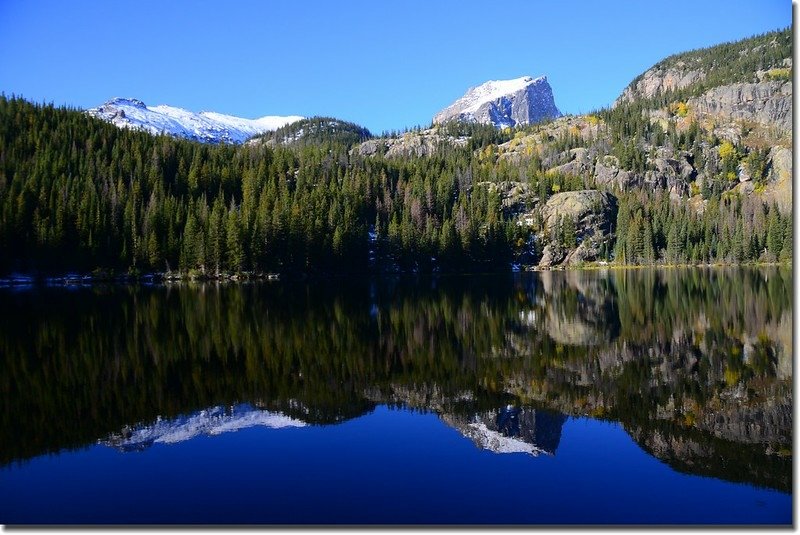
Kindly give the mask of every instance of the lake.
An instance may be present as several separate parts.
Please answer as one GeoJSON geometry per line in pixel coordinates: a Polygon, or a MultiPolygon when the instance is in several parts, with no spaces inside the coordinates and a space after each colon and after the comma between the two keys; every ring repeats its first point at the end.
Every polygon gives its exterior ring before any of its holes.
{"type": "Polygon", "coordinates": [[[4,400],[0,416],[0,521],[5,524],[507,524],[792,524],[792,276],[790,268],[696,268],[550,272],[476,276],[403,277],[225,284],[34,286],[0,288],[0,380],[4,400]]]}

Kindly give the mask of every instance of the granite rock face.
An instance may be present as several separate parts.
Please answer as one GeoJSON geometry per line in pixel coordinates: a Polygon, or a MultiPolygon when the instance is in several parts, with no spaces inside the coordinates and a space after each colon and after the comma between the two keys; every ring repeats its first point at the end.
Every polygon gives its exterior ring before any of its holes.
{"type": "Polygon", "coordinates": [[[597,160],[594,169],[594,178],[598,186],[618,189],[623,191],[635,187],[641,186],[643,182],[643,178],[631,171],[620,169],[618,157],[611,155],[606,155],[597,160]]]}
{"type": "Polygon", "coordinates": [[[713,88],[698,97],[687,100],[688,107],[698,115],[707,115],[730,121],[742,120],[755,122],[773,127],[781,133],[790,134],[792,129],[792,82],[770,81],[768,82],[732,84],[713,88]]]}
{"type": "Polygon", "coordinates": [[[517,215],[525,212],[527,207],[535,205],[539,202],[539,198],[536,194],[535,190],[528,183],[516,181],[503,181],[499,182],[478,182],[475,187],[485,187],[491,192],[496,192],[500,198],[503,212],[508,215],[517,215]]]}

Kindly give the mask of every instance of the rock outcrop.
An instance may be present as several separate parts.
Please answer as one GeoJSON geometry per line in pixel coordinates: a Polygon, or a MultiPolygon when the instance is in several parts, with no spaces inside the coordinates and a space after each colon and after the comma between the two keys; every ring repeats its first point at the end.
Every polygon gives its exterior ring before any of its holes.
{"type": "Polygon", "coordinates": [[[399,137],[372,139],[364,142],[352,149],[351,153],[367,156],[381,154],[387,157],[426,157],[435,154],[441,146],[454,146],[461,147],[466,146],[469,140],[467,137],[457,137],[441,134],[436,128],[417,132],[409,132],[399,137]]]}
{"type": "Polygon", "coordinates": [[[568,150],[568,155],[569,161],[555,167],[551,168],[551,172],[560,174],[578,176],[591,174],[592,168],[592,164],[593,160],[588,149],[581,147],[568,150]]]}
{"type": "Polygon", "coordinates": [[[500,182],[478,182],[475,187],[486,187],[491,192],[497,192],[501,201],[501,206],[505,214],[510,215],[516,215],[525,211],[526,207],[535,205],[539,200],[532,187],[527,183],[515,181],[504,181],[500,182]]]}
{"type": "Polygon", "coordinates": [[[584,190],[559,193],[552,196],[540,210],[544,236],[549,239],[548,245],[544,248],[542,257],[539,263],[539,267],[549,267],[563,263],[572,265],[597,259],[601,254],[603,245],[609,246],[613,237],[617,208],[617,198],[610,193],[593,190],[584,190]],[[578,247],[571,249],[561,243],[558,236],[559,227],[564,220],[571,220],[575,226],[578,247]]]}
{"type": "Polygon", "coordinates": [[[555,104],[552,91],[546,77],[533,78],[526,76],[519,79],[491,81],[469,89],[466,94],[449,106],[435,115],[433,122],[438,124],[454,120],[492,124],[497,127],[510,127],[538,122],[547,119],[552,119],[562,115],[555,104]]]}
{"type": "Polygon", "coordinates": [[[639,98],[649,98],[670,90],[682,89],[703,80],[707,74],[702,71],[689,68],[685,63],[681,62],[668,68],[656,66],[647,71],[626,88],[614,104],[615,106],[624,102],[629,102],[639,98]]]}
{"type": "Polygon", "coordinates": [[[618,158],[612,155],[605,155],[596,162],[594,169],[594,176],[595,182],[598,186],[610,188],[615,188],[619,190],[625,190],[642,185],[643,178],[631,171],[620,169],[618,158]]]}

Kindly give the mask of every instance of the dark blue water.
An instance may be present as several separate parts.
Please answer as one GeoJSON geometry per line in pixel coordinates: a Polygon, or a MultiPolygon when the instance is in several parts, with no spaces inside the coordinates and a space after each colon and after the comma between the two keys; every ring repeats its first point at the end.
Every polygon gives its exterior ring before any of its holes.
{"type": "Polygon", "coordinates": [[[790,273],[733,271],[724,276],[680,274],[536,274],[508,277],[339,285],[265,285],[216,287],[41,289],[0,293],[5,316],[0,324],[0,383],[6,399],[0,413],[0,522],[7,524],[238,524],[716,525],[792,524],[791,300],[790,273]]]}
{"type": "Polygon", "coordinates": [[[352,524],[359,523],[486,524],[599,524],[689,523],[694,524],[791,524],[791,495],[780,492],[679,473],[644,452],[617,424],[582,418],[566,419],[556,454],[496,453],[480,449],[434,415],[379,407],[372,413],[338,425],[288,429],[253,428],[166,445],[160,443],[142,452],[122,453],[105,446],[94,446],[75,452],[38,458],[0,471],[1,514],[6,523],[271,523],[352,524]]]}

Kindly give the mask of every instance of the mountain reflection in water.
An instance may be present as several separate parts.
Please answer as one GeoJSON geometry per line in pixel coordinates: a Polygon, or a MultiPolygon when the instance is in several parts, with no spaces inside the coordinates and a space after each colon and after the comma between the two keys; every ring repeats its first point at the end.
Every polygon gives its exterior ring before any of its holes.
{"type": "Polygon", "coordinates": [[[792,466],[792,281],[790,269],[689,269],[527,273],[512,275],[269,284],[185,285],[158,287],[99,286],[69,291],[54,287],[1,292],[0,380],[6,400],[0,412],[0,464],[100,442],[122,449],[136,449],[172,437],[214,434],[249,425],[329,425],[362,416],[382,404],[434,413],[480,447],[494,451],[557,455],[563,424],[569,415],[617,421],[643,449],[680,471],[790,491],[792,466]]]}

